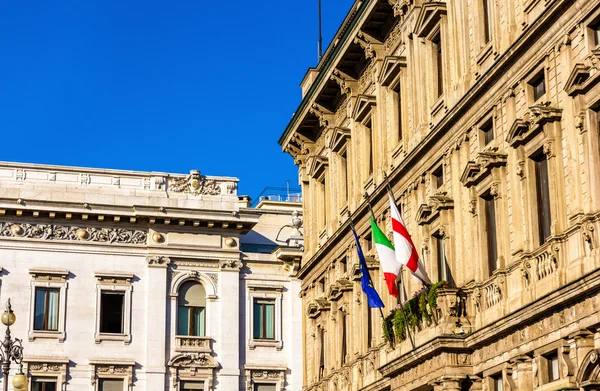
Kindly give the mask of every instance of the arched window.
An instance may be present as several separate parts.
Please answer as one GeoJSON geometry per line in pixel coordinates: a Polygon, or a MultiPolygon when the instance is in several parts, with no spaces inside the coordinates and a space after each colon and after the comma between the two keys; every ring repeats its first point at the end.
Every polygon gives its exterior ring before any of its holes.
{"type": "Polygon", "coordinates": [[[191,336],[205,336],[205,321],[206,293],[204,287],[199,283],[193,281],[189,281],[182,284],[178,296],[178,335],[191,336]]]}

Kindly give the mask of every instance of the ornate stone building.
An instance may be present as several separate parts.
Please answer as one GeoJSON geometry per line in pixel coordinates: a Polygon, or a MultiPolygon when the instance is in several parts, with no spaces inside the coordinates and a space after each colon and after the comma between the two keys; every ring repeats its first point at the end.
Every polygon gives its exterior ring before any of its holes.
{"type": "Polygon", "coordinates": [[[286,225],[279,239],[286,239],[297,228],[298,216],[289,224],[294,210],[301,207],[300,203],[264,202],[251,209],[248,198],[237,196],[237,178],[202,176],[197,170],[185,175],[4,163],[0,163],[0,294],[3,302],[9,298],[18,320],[11,329],[13,337],[24,339],[24,365],[32,391],[79,390],[109,391],[120,390],[197,390],[292,391],[301,389],[300,339],[295,338],[301,329],[299,282],[295,277],[301,257],[300,241],[282,245],[276,239],[280,229],[286,225]]]}
{"type": "MultiPolygon", "coordinates": [[[[299,275],[302,281],[304,368],[304,390],[453,390],[600,390],[600,237],[600,151],[599,136],[600,84],[600,2],[587,0],[430,1],[416,0],[357,0],[316,68],[309,70],[302,82],[302,101],[280,140],[281,147],[295,158],[304,195],[305,251],[299,275]],[[395,345],[384,340],[379,312],[368,310],[358,279],[358,262],[346,214],[350,212],[371,262],[374,281],[386,304],[386,317],[398,302],[387,294],[372,243],[364,192],[369,192],[378,224],[391,235],[389,207],[384,180],[386,172],[407,226],[433,280],[449,282],[436,293],[437,300],[423,304],[432,318],[411,320],[414,349],[393,314],[395,345]]],[[[404,272],[409,298],[419,288],[404,272]]]]}

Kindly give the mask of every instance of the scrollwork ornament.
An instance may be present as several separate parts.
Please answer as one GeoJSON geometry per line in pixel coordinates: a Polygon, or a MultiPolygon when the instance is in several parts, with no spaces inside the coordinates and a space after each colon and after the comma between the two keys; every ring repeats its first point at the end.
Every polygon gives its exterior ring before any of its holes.
{"type": "Polygon", "coordinates": [[[91,227],[83,229],[77,226],[68,226],[53,224],[33,224],[25,223],[20,225],[8,222],[0,222],[0,237],[18,237],[34,239],[51,240],[80,241],[85,241],[106,243],[133,244],[145,244],[147,240],[147,232],[140,230],[121,228],[97,228],[91,227]],[[13,227],[21,227],[15,234],[13,227]]]}
{"type": "Polygon", "coordinates": [[[170,179],[168,183],[168,190],[171,192],[188,194],[196,196],[199,195],[221,195],[221,188],[216,181],[207,179],[204,175],[203,177],[198,170],[192,170],[189,175],[183,178],[170,179]]]}
{"type": "Polygon", "coordinates": [[[525,179],[525,161],[523,160],[521,160],[516,163],[516,173],[518,177],[522,180],[525,179]]]}

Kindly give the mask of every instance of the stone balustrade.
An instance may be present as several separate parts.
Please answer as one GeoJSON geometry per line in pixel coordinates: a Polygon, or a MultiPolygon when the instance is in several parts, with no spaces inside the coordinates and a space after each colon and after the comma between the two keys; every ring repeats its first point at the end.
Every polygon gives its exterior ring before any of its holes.
{"type": "Polygon", "coordinates": [[[175,348],[176,352],[203,353],[209,353],[212,351],[211,346],[211,337],[184,336],[175,336],[175,348]]]}

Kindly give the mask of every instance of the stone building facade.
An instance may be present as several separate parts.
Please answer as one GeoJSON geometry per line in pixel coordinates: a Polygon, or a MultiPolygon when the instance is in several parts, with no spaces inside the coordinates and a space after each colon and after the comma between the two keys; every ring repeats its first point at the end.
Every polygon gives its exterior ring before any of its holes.
{"type": "Polygon", "coordinates": [[[237,197],[237,178],[202,176],[197,170],[185,175],[4,163],[0,163],[0,295],[4,303],[9,297],[18,320],[11,329],[13,337],[24,339],[24,366],[32,391],[76,390],[197,390],[292,391],[301,389],[301,341],[295,337],[301,329],[299,282],[295,277],[301,257],[301,248],[276,241],[279,229],[287,225],[279,239],[286,239],[293,211],[301,208],[301,203],[262,203],[251,209],[248,197],[237,197]]]}
{"type": "MultiPolygon", "coordinates": [[[[302,281],[304,369],[304,390],[419,390],[600,390],[600,237],[600,127],[600,2],[585,0],[429,1],[417,0],[357,0],[316,68],[309,70],[302,82],[302,102],[279,140],[284,150],[294,157],[303,191],[305,227],[305,252],[299,275],[302,281]],[[384,340],[379,312],[368,309],[358,278],[358,262],[347,216],[350,212],[372,266],[372,278],[386,305],[385,316],[398,304],[388,293],[377,263],[368,222],[369,212],[363,193],[369,192],[379,227],[392,234],[384,176],[387,174],[407,226],[432,279],[449,281],[438,293],[433,323],[420,323],[413,331],[414,345],[398,338],[393,346],[384,340]]],[[[419,287],[404,271],[409,298],[419,287]]]]}

